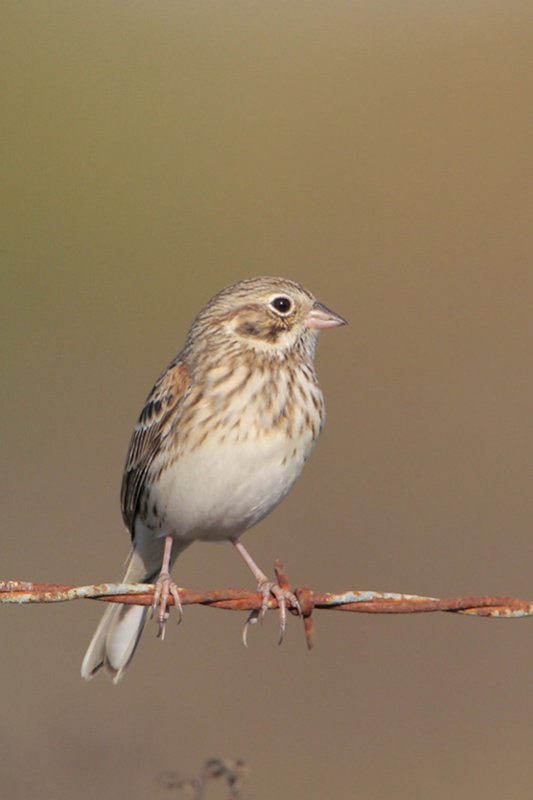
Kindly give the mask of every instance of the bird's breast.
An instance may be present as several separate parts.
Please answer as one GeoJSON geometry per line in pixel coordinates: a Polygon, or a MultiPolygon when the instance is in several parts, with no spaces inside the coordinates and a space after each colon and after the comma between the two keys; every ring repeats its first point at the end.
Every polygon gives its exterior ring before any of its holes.
{"type": "Polygon", "coordinates": [[[299,383],[294,384],[295,375],[266,376],[262,373],[247,376],[243,370],[235,370],[229,376],[221,372],[217,377],[219,384],[201,394],[196,402],[185,408],[166,450],[167,465],[157,465],[158,478],[151,487],[150,498],[162,515],[161,534],[172,533],[177,539],[223,539],[238,535],[268,514],[286,495],[303,469],[324,421],[323,399],[313,374],[299,376],[299,383]]]}

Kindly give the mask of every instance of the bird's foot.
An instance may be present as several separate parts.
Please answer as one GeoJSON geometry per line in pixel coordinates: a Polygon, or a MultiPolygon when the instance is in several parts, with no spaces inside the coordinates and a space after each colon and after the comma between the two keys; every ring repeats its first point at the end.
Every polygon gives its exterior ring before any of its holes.
{"type": "Polygon", "coordinates": [[[279,610],[279,620],[280,622],[278,644],[282,643],[286,629],[287,619],[287,608],[293,608],[296,614],[301,615],[301,610],[300,605],[295,594],[265,577],[258,580],[258,590],[262,596],[262,601],[261,608],[252,610],[245,624],[243,631],[243,643],[247,647],[247,636],[250,625],[255,624],[259,621],[262,622],[267,610],[271,596],[275,598],[277,602],[279,610]]]}
{"type": "Polygon", "coordinates": [[[159,575],[155,587],[152,605],[152,616],[158,608],[157,620],[159,628],[157,636],[163,640],[165,637],[166,623],[169,616],[169,610],[168,601],[171,596],[178,611],[178,624],[182,620],[182,606],[179,595],[178,587],[172,580],[169,572],[162,570],[159,575]]]}

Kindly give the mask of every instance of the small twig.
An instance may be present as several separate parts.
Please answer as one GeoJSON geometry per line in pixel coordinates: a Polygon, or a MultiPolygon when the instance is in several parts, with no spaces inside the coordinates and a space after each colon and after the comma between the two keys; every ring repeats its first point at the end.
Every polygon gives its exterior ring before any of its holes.
{"type": "Polygon", "coordinates": [[[179,773],[172,771],[165,771],[158,776],[158,781],[164,788],[172,790],[179,789],[183,791],[186,796],[192,800],[203,800],[207,786],[208,781],[221,779],[226,785],[229,791],[228,800],[245,800],[242,789],[249,776],[250,769],[242,759],[236,761],[218,758],[210,758],[205,762],[199,775],[192,778],[183,778],[179,773]]]}
{"type": "MultiPolygon", "coordinates": [[[[533,616],[533,602],[505,596],[479,596],[444,599],[386,592],[349,590],[341,593],[317,593],[308,586],[294,590],[301,608],[308,648],[313,646],[314,634],[312,616],[314,609],[335,610],[347,612],[400,614],[442,611],[486,617],[511,618],[533,616]]],[[[139,584],[107,583],[83,586],[37,583],[18,581],[0,581],[0,603],[39,603],[64,602],[84,598],[129,604],[152,605],[154,586],[150,584],[139,584]]],[[[232,588],[199,592],[179,587],[179,595],[183,606],[197,604],[230,610],[247,611],[261,610],[262,596],[260,592],[232,588]]],[[[282,588],[290,588],[282,562],[277,561],[275,567],[277,578],[282,588]]],[[[268,603],[268,609],[277,609],[277,601],[273,596],[268,603]]],[[[169,596],[169,604],[173,605],[173,599],[169,596]]]]}

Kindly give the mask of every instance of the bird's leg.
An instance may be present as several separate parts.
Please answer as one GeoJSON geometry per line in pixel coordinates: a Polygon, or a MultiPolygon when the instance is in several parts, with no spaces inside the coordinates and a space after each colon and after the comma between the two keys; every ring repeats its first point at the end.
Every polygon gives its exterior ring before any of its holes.
{"type": "Polygon", "coordinates": [[[181,622],[182,614],[182,608],[177,585],[171,580],[170,571],[171,555],[173,542],[173,538],[170,534],[165,537],[164,551],[161,569],[155,585],[154,595],[152,605],[152,615],[159,606],[158,618],[157,616],[159,626],[158,637],[164,640],[165,634],[166,622],[169,616],[168,605],[169,596],[172,596],[179,615],[178,622],[181,622]]]}
{"type": "Polygon", "coordinates": [[[286,627],[287,617],[287,605],[295,609],[299,615],[301,611],[297,598],[293,593],[270,580],[257,565],[247,550],[238,538],[231,538],[230,540],[251,571],[257,582],[258,589],[262,596],[261,610],[253,610],[250,614],[243,630],[243,643],[247,646],[247,635],[250,624],[254,624],[263,618],[267,610],[270,596],[274,596],[278,604],[280,615],[279,643],[282,642],[286,627]]]}

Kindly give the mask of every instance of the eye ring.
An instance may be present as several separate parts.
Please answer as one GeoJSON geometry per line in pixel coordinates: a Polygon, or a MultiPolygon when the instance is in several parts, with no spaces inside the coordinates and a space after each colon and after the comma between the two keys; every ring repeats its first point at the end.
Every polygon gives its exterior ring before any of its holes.
{"type": "Polygon", "coordinates": [[[293,304],[290,298],[281,295],[275,297],[271,300],[270,305],[276,312],[284,316],[288,315],[291,311],[293,307],[293,304]]]}

